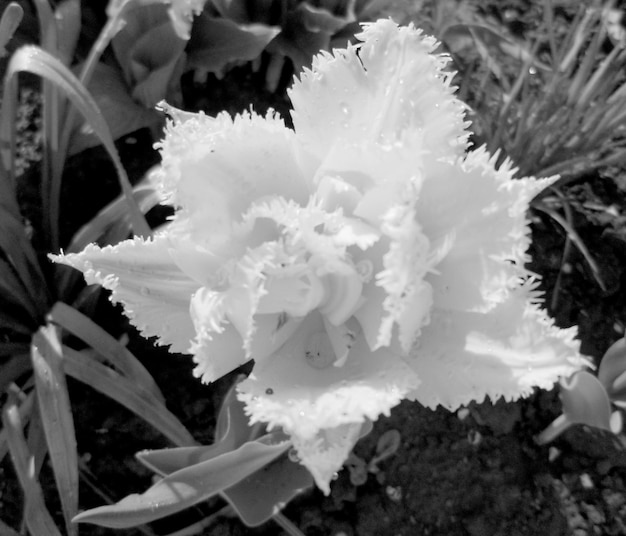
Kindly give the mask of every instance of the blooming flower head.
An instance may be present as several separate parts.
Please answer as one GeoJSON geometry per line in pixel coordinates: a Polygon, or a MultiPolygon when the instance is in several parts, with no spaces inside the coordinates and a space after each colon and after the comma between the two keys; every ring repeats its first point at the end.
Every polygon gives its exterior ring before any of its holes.
{"type": "Polygon", "coordinates": [[[209,383],[254,358],[253,372],[238,388],[252,421],[282,428],[289,434],[300,459],[324,492],[357,440],[365,422],[386,414],[403,399],[454,409],[473,400],[521,397],[537,386],[546,388],[583,365],[573,331],[557,329],[539,306],[534,277],[524,269],[529,238],[525,212],[530,198],[553,181],[531,178],[513,180],[510,167],[495,168],[494,159],[482,149],[469,152],[463,104],[454,97],[445,56],[434,52],[438,42],[412,27],[399,27],[389,19],[364,25],[359,45],[319,55],[290,90],[295,131],[288,129],[274,113],[209,117],[166,108],[172,118],[160,147],[164,163],[156,178],[163,200],[178,207],[174,219],[151,239],[132,239],[113,247],[88,246],[83,252],[54,258],[83,271],[88,282],[105,285],[141,332],[176,351],[193,354],[196,376],[209,383]]]}

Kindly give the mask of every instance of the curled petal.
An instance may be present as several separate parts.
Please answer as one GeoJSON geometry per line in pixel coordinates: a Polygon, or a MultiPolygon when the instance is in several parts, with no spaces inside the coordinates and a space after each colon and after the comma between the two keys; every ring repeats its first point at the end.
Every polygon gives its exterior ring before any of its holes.
{"type": "Polygon", "coordinates": [[[166,234],[160,234],[151,239],[134,238],[113,246],[101,248],[93,244],[86,247],[81,253],[64,255],[50,255],[52,260],[75,268],[83,272],[87,284],[99,284],[112,291],[111,300],[115,303],[121,303],[126,314],[134,325],[147,337],[156,336],[159,344],[169,345],[172,352],[188,352],[195,333],[189,310],[191,296],[198,288],[199,284],[189,277],[178,267],[169,254],[169,241],[166,234]]]}
{"type": "Polygon", "coordinates": [[[408,396],[431,408],[441,405],[452,411],[474,400],[480,402],[488,395],[493,402],[502,397],[510,401],[530,394],[534,387],[549,389],[562,377],[568,376],[586,364],[579,352],[579,342],[574,340],[576,328],[558,329],[544,311],[532,302],[532,285],[526,284],[513,291],[506,300],[487,313],[438,310],[433,312],[430,324],[422,329],[421,335],[407,360],[421,380],[420,387],[408,396]]]}
{"type": "Polygon", "coordinates": [[[373,24],[365,24],[363,33],[357,35],[363,44],[334,51],[333,55],[323,52],[314,58],[311,71],[305,70],[299,81],[295,82],[289,94],[294,106],[293,118],[296,132],[309,152],[321,160],[338,139],[357,141],[369,140],[385,145],[400,141],[406,132],[424,132],[423,148],[435,158],[460,156],[466,148],[467,136],[463,115],[464,105],[453,96],[454,88],[450,86],[451,74],[444,70],[449,60],[448,56],[433,54],[438,45],[434,38],[424,36],[412,26],[400,28],[391,20],[380,20],[373,24]]]}
{"type": "Polygon", "coordinates": [[[356,333],[356,339],[343,366],[333,366],[336,360],[335,348],[326,334],[323,319],[319,313],[311,313],[283,346],[261,363],[257,363],[251,376],[238,386],[240,400],[244,401],[252,422],[265,422],[271,427],[282,427],[291,437],[302,463],[312,472],[319,487],[326,492],[332,475],[339,470],[348,451],[352,448],[354,436],[350,431],[367,419],[374,420],[381,414],[387,415],[418,382],[416,375],[401,358],[385,349],[371,352],[360,332],[356,333]],[[319,455],[325,451],[329,456],[319,455]]]}

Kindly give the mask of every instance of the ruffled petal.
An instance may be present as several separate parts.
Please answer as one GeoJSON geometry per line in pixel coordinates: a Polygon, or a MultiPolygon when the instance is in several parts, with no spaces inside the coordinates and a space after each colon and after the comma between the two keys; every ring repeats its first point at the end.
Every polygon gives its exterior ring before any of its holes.
{"type": "Polygon", "coordinates": [[[221,236],[231,236],[233,228],[254,201],[265,196],[278,196],[304,204],[310,195],[310,189],[296,159],[294,132],[284,126],[283,121],[270,112],[265,118],[252,112],[238,115],[233,120],[224,112],[213,119],[201,113],[192,115],[181,113],[171,108],[165,108],[174,119],[167,124],[165,139],[159,144],[163,160],[161,171],[154,177],[164,198],[182,208],[200,234],[204,233],[205,240],[209,242],[221,236]]]}
{"type": "Polygon", "coordinates": [[[432,241],[446,242],[445,253],[425,280],[432,286],[435,306],[446,309],[485,311],[502,301],[528,272],[523,268],[527,258],[526,253],[530,240],[526,214],[529,201],[540,191],[551,184],[553,179],[526,178],[513,180],[513,171],[506,164],[496,171],[494,159],[482,148],[468,154],[464,160],[455,164],[444,162],[427,164],[416,210],[423,232],[432,241]]]}
{"type": "Polygon", "coordinates": [[[562,329],[555,327],[552,319],[537,305],[532,303],[535,293],[530,282],[511,292],[507,300],[486,313],[437,310],[433,312],[431,322],[422,332],[407,361],[420,378],[422,384],[408,396],[433,409],[440,405],[451,410],[474,401],[481,402],[487,395],[494,402],[501,397],[508,401],[529,395],[535,387],[550,389],[559,378],[566,377],[588,363],[579,355],[579,341],[574,340],[576,328],[562,329]]]}
{"type": "Polygon", "coordinates": [[[305,149],[321,160],[338,139],[358,141],[369,140],[386,145],[400,141],[406,132],[421,132],[423,136],[423,148],[434,158],[460,156],[467,146],[466,124],[463,117],[464,105],[452,96],[454,89],[450,85],[452,74],[444,70],[449,60],[448,56],[433,54],[439,43],[433,38],[425,36],[412,26],[399,28],[392,20],[380,20],[375,23],[363,25],[364,31],[356,36],[364,43],[346,49],[334,50],[333,55],[323,52],[314,58],[311,70],[305,70],[299,81],[295,82],[289,93],[294,109],[292,114],[296,132],[305,149]]]}
{"type": "Polygon", "coordinates": [[[344,364],[338,367],[333,365],[336,360],[335,350],[325,331],[323,319],[319,313],[311,313],[283,346],[261,363],[257,363],[250,377],[238,386],[240,400],[244,402],[252,423],[263,422],[271,427],[282,427],[291,437],[302,463],[312,472],[319,487],[327,493],[329,482],[333,474],[340,469],[347,453],[353,447],[354,435],[351,431],[367,419],[374,420],[381,414],[388,415],[391,409],[400,402],[407,392],[417,387],[418,380],[415,374],[399,356],[393,354],[385,348],[371,353],[360,331],[355,329],[356,339],[344,364]]]}
{"type": "Polygon", "coordinates": [[[150,239],[135,238],[113,246],[101,248],[93,244],[86,247],[80,254],[53,255],[49,257],[56,262],[71,266],[83,272],[87,284],[99,284],[112,292],[111,301],[122,304],[125,313],[145,337],[157,337],[158,344],[169,345],[172,352],[187,352],[196,333],[189,312],[191,295],[198,289],[198,283],[186,275],[173,260],[169,253],[169,238],[165,232],[150,239]]]}

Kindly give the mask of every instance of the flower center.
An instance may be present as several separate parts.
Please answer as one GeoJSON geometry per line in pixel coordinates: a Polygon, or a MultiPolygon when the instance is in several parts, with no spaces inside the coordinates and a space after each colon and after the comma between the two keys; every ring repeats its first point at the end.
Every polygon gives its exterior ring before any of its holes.
{"type": "Polygon", "coordinates": [[[305,345],[305,360],[310,366],[316,369],[323,369],[328,367],[334,363],[336,358],[335,353],[330,340],[325,331],[321,331],[312,334],[307,341],[305,345]]]}

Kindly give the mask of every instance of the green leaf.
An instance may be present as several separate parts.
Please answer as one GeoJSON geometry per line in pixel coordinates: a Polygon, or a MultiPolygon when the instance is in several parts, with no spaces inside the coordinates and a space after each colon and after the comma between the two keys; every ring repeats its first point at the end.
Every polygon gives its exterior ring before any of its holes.
{"type": "Polygon", "coordinates": [[[278,458],[233,486],[226,489],[222,494],[228,501],[246,525],[252,527],[265,523],[298,494],[312,486],[314,482],[310,472],[302,465],[289,459],[287,455],[283,454],[278,458]]]}
{"type": "Polygon", "coordinates": [[[14,530],[0,519],[0,533],[4,536],[21,536],[18,532],[14,530]]]}
{"type": "Polygon", "coordinates": [[[57,302],[49,313],[51,320],[86,343],[118,369],[134,384],[152,398],[162,404],[166,400],[151,375],[134,355],[124,346],[89,318],[72,307],[62,302],[57,302]]]}
{"type": "Polygon", "coordinates": [[[271,444],[255,441],[246,443],[236,450],[186,468],[171,474],[159,481],[142,494],[131,494],[114,505],[100,507],[81,513],[74,519],[78,522],[88,522],[111,528],[126,528],[149,522],[180,511],[212,496],[235,484],[274,460],[290,447],[290,442],[271,444]]]}
{"type": "MultiPolygon", "coordinates": [[[[284,453],[275,460],[251,474],[238,483],[222,491],[222,496],[228,500],[243,521],[249,526],[256,526],[265,522],[279,510],[281,505],[286,504],[296,495],[313,484],[313,477],[302,465],[292,462],[284,453]]],[[[250,427],[241,402],[236,399],[236,382],[228,392],[221,407],[216,428],[216,442],[209,446],[144,451],[137,454],[139,461],[162,476],[196,465],[232,451],[254,438],[256,427],[250,427]]],[[[289,440],[288,436],[276,432],[258,439],[261,443],[272,437],[272,442],[289,440]]]]}
{"type": "Polygon", "coordinates": [[[598,371],[598,379],[603,385],[612,401],[626,402],[626,338],[622,337],[610,346],[602,357],[598,371]]]}
{"type": "MultiPolygon", "coordinates": [[[[87,87],[97,104],[109,128],[113,139],[119,139],[125,135],[140,129],[157,125],[161,119],[158,113],[153,109],[148,109],[136,102],[130,95],[130,89],[123,79],[122,74],[118,68],[102,63],[98,63],[91,77],[87,87]]],[[[73,129],[68,150],[70,155],[76,154],[86,149],[101,144],[98,136],[81,120],[76,123],[73,129]]]]}
{"type": "Polygon", "coordinates": [[[598,428],[611,432],[611,404],[607,393],[601,382],[592,374],[586,371],[579,371],[573,375],[569,381],[561,380],[561,397],[563,408],[563,414],[556,419],[536,437],[536,443],[543,444],[550,442],[572,425],[581,424],[598,428]]]}
{"type": "Polygon", "coordinates": [[[57,29],[57,51],[55,56],[66,65],[70,66],[74,57],[76,47],[81,30],[81,9],[80,0],[63,0],[56,8],[54,14],[55,22],[57,29]]]}
{"type": "Polygon", "coordinates": [[[42,272],[35,252],[26,235],[22,222],[13,214],[0,208],[0,247],[15,273],[21,280],[23,288],[28,291],[28,301],[32,306],[31,310],[36,310],[39,316],[47,310],[52,301],[47,284],[42,272]]]}
{"type": "MultiPolygon", "coordinates": [[[[33,411],[35,392],[32,391],[24,397],[20,397],[21,393],[17,394],[14,390],[10,390],[8,395],[9,401],[6,406],[8,409],[12,404],[17,407],[18,414],[21,424],[21,430],[29,423],[33,411]],[[17,406],[17,400],[19,400],[20,404],[18,408],[17,406]]],[[[8,438],[9,429],[7,427],[3,427],[0,431],[0,460],[1,462],[9,451],[8,438]]],[[[25,357],[29,360],[30,356],[28,355],[25,357]]]]}
{"type": "Polygon", "coordinates": [[[121,404],[153,426],[175,444],[181,446],[192,445],[196,443],[192,436],[179,420],[169,411],[161,401],[133,381],[126,378],[114,370],[89,357],[86,352],[80,352],[64,347],[66,373],[71,376],[121,404]]]}
{"type": "Polygon", "coordinates": [[[29,354],[24,352],[29,349],[28,345],[15,343],[0,343],[0,358],[9,354],[8,360],[2,359],[2,374],[0,377],[0,393],[4,393],[11,383],[15,381],[27,372],[31,370],[31,363],[29,354]]]}
{"type": "Polygon", "coordinates": [[[184,52],[187,41],[177,35],[169,16],[167,6],[159,4],[139,6],[129,10],[124,17],[125,24],[112,41],[112,47],[121,66],[126,80],[131,89],[132,97],[147,107],[153,107],[159,102],[169,96],[170,87],[178,86],[184,63],[184,52]]]}
{"type": "Polygon", "coordinates": [[[63,367],[63,357],[60,343],[54,326],[43,327],[34,335],[31,354],[39,409],[49,454],[63,510],[67,531],[70,536],[77,534],[76,526],[71,521],[78,511],[78,466],[76,440],[71,409],[63,367]]]}
{"type": "Polygon", "coordinates": [[[32,536],[62,536],[45,505],[41,488],[34,476],[32,469],[32,459],[22,432],[23,427],[17,406],[14,400],[9,399],[3,410],[2,415],[3,428],[6,432],[9,450],[17,476],[24,493],[24,520],[32,536]]]}
{"type": "MultiPolygon", "coordinates": [[[[17,75],[21,72],[29,72],[42,77],[52,83],[63,92],[85,117],[99,138],[114,163],[120,184],[129,206],[135,232],[146,237],[150,236],[151,232],[132,196],[132,189],[116,149],[106,122],[93,99],[85,88],[61,62],[40,48],[33,46],[24,46],[14,53],[8,65],[4,83],[4,96],[0,120],[0,140],[2,144],[2,155],[6,169],[13,169],[14,154],[10,150],[14,143],[14,105],[16,94],[17,75]]],[[[52,193],[53,197],[59,192],[52,193]]]]}
{"type": "Polygon", "coordinates": [[[0,57],[4,57],[7,53],[6,46],[13,36],[22,20],[24,12],[23,8],[16,2],[11,2],[3,11],[0,21],[0,57]]]}
{"type": "MultiPolygon", "coordinates": [[[[231,451],[235,450],[247,442],[257,439],[255,435],[258,427],[250,427],[248,418],[244,411],[244,404],[237,399],[236,392],[237,381],[231,387],[222,402],[218,416],[215,432],[215,442],[211,445],[170,449],[148,450],[137,453],[136,458],[149,468],[162,476],[170,474],[189,466],[197,464],[231,451]]],[[[281,439],[288,440],[287,435],[281,439]]]]}
{"type": "Polygon", "coordinates": [[[212,17],[204,11],[195,20],[190,40],[187,48],[188,60],[188,67],[202,70],[206,72],[221,74],[229,64],[250,61],[254,59],[261,54],[270,41],[280,33],[280,28],[261,24],[238,24],[226,19],[212,17]]]}
{"type": "MultiPolygon", "coordinates": [[[[127,238],[131,230],[131,223],[124,197],[119,196],[104,208],[75,234],[64,253],[81,252],[88,244],[97,243],[103,246],[107,244],[115,244],[127,238]]],[[[147,172],[145,176],[133,189],[133,195],[140,209],[144,214],[160,203],[161,199],[160,195],[150,180],[150,176],[154,168],[147,172]]]]}
{"type": "Polygon", "coordinates": [[[0,316],[10,318],[22,326],[26,328],[26,332],[35,330],[41,320],[43,311],[38,310],[38,306],[33,301],[29,292],[24,288],[23,283],[9,264],[0,259],[0,299],[2,302],[2,307],[0,310],[0,316]]]}

